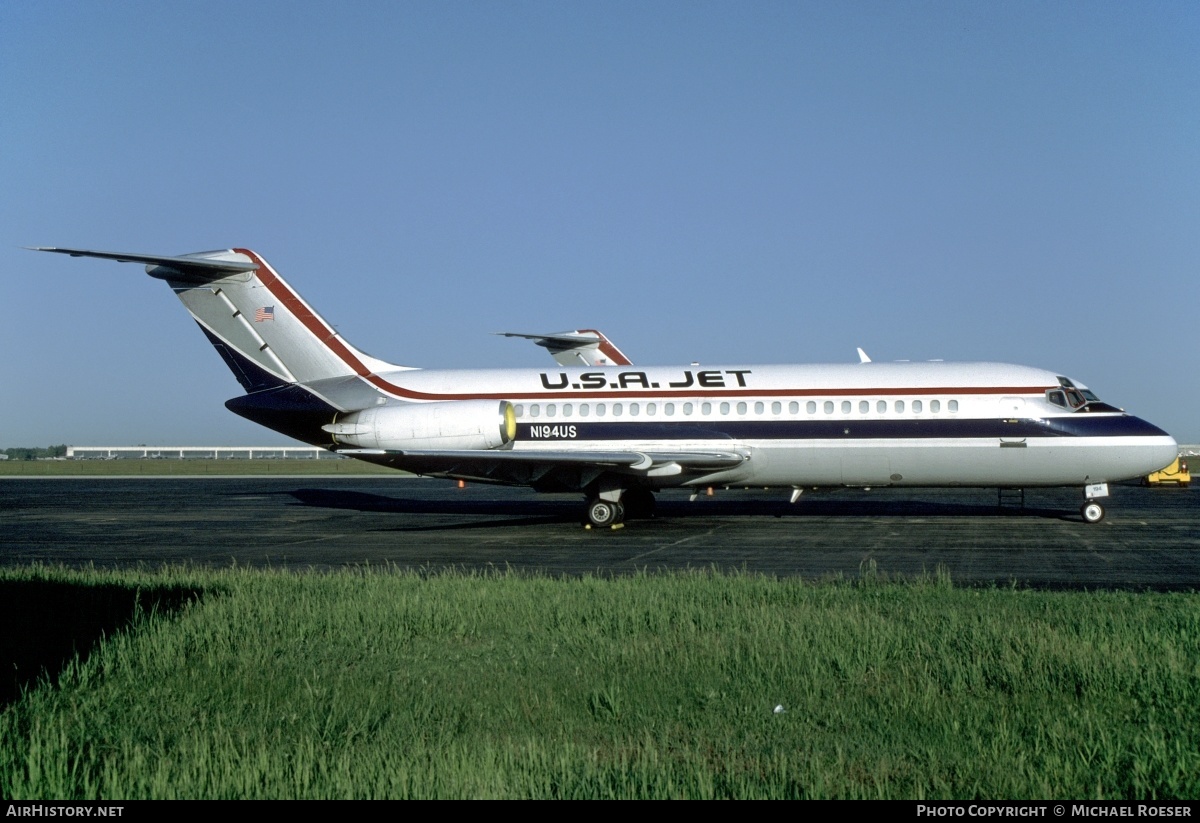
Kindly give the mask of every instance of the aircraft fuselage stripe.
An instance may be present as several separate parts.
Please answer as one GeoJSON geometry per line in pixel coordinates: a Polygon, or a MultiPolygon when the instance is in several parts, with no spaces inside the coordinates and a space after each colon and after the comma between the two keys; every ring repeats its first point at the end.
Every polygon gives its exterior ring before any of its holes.
{"type": "Polygon", "coordinates": [[[661,399],[667,401],[685,400],[695,398],[744,398],[819,397],[833,399],[851,396],[864,397],[979,395],[1009,395],[1040,396],[1051,386],[1002,387],[988,386],[963,387],[959,386],[936,386],[932,387],[854,387],[698,390],[694,389],[668,390],[577,391],[529,392],[498,394],[477,394],[454,396],[458,399],[472,398],[505,399],[514,401],[537,400],[582,400],[661,399]]]}
{"type": "Polygon", "coordinates": [[[694,441],[813,440],[890,440],[969,439],[1020,440],[1031,439],[1148,436],[1157,437],[1166,436],[1165,432],[1138,418],[1125,415],[1098,416],[1035,419],[970,418],[944,419],[727,420],[659,421],[599,421],[589,418],[554,418],[518,423],[517,441],[535,443],[561,441],[631,441],[686,440],[694,441]]]}
{"type": "Polygon", "coordinates": [[[379,389],[395,396],[411,400],[438,401],[477,399],[490,399],[515,401],[586,398],[591,399],[703,398],[776,397],[904,396],[909,395],[1040,395],[1054,386],[971,386],[862,388],[858,387],[818,389],[756,389],[742,388],[699,390],[692,388],[673,390],[585,391],[442,393],[424,392],[397,385],[372,372],[343,342],[334,330],[322,321],[278,276],[270,265],[253,251],[238,247],[235,252],[245,255],[259,266],[257,276],[263,284],[315,337],[341,360],[357,375],[379,389]]]}

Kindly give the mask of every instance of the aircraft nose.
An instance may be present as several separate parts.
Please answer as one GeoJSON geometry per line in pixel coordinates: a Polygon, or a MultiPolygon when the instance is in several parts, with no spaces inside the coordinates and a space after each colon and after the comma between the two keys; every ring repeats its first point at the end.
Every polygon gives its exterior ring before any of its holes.
{"type": "Polygon", "coordinates": [[[1161,469],[1172,463],[1178,456],[1178,443],[1173,437],[1163,430],[1143,420],[1134,418],[1144,433],[1141,439],[1144,441],[1139,451],[1142,467],[1140,474],[1148,474],[1161,469]]]}

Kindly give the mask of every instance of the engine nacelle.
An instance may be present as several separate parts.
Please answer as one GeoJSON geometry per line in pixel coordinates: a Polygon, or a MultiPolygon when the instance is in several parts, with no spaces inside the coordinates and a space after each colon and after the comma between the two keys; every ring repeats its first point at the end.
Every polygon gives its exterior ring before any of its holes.
{"type": "Polygon", "coordinates": [[[508,401],[482,400],[467,400],[373,407],[339,416],[334,423],[321,427],[325,431],[331,433],[336,443],[363,448],[406,450],[438,450],[493,449],[510,443],[516,436],[516,420],[513,405],[508,401]]]}

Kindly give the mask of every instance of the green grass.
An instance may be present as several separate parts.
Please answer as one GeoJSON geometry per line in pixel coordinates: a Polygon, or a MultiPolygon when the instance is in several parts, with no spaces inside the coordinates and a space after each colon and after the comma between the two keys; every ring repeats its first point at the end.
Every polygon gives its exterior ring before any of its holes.
{"type": "Polygon", "coordinates": [[[380,474],[401,475],[396,470],[352,459],[253,459],[120,459],[116,460],[0,460],[0,478],[14,476],[128,476],[281,475],[351,475],[380,474]]]}
{"type": "Polygon", "coordinates": [[[985,798],[1183,798],[1200,796],[1200,606],[1191,594],[1073,593],[954,588],[944,576],[904,584],[876,578],[822,583],[703,573],[562,579],[514,575],[421,574],[365,569],[326,574],[240,570],[89,573],[36,568],[0,571],[0,595],[28,616],[19,631],[58,634],[63,620],[102,639],[75,644],[82,655],[20,663],[24,674],[46,665],[53,680],[28,689],[0,714],[0,795],[10,798],[281,797],[789,798],[794,797],[985,798]]]}

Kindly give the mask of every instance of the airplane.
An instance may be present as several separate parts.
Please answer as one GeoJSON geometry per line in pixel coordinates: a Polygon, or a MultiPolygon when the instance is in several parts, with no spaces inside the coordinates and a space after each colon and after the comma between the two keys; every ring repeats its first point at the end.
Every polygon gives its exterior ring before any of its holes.
{"type": "Polygon", "coordinates": [[[392,364],[359,351],[315,312],[260,255],[243,247],[170,257],[39,246],[33,250],[144,264],[148,274],[169,284],[246,392],[225,402],[228,410],[290,437],[349,456],[425,476],[531,487],[538,492],[583,492],[587,526],[616,528],[653,510],[654,493],[667,488],[745,487],[790,489],[793,504],[805,489],[829,487],[1078,487],[1082,492],[1081,517],[1090,524],[1103,520],[1110,483],[1155,472],[1175,460],[1178,444],[1165,431],[1101,400],[1084,385],[1051,370],[1001,363],[873,362],[860,351],[860,363],[835,364],[620,367],[564,366],[555,369],[429,370],[392,364]]]}

